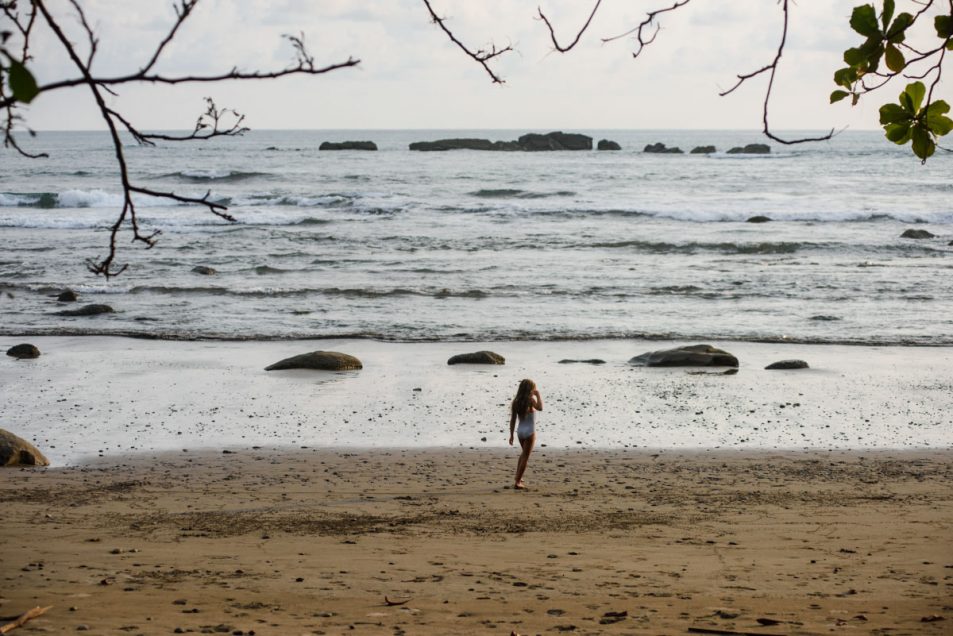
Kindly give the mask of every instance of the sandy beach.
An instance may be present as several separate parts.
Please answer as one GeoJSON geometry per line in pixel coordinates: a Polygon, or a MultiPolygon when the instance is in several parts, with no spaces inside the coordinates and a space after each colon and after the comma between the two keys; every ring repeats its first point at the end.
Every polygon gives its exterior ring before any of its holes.
{"type": "Polygon", "coordinates": [[[669,343],[606,341],[399,344],[369,341],[173,342],[103,337],[30,338],[43,352],[40,358],[0,364],[2,426],[36,443],[53,461],[52,467],[0,471],[0,498],[7,512],[0,540],[0,616],[10,618],[36,606],[53,606],[18,632],[293,634],[548,633],[944,634],[953,621],[953,436],[949,425],[950,349],[725,343],[742,360],[737,374],[631,367],[627,358],[669,343]],[[526,476],[528,493],[510,489],[518,451],[507,445],[507,401],[521,376],[536,378],[547,401],[538,425],[540,442],[526,476]],[[361,357],[365,368],[356,372],[263,371],[266,364],[314,348],[346,351],[361,357]],[[449,355],[484,348],[497,350],[508,358],[505,366],[446,366],[449,355]],[[764,365],[783,358],[805,358],[812,368],[794,372],[766,372],[764,365]],[[560,363],[598,357],[603,365],[560,363]]]}
{"type": "Polygon", "coordinates": [[[948,451],[792,452],[540,451],[530,462],[527,493],[508,489],[516,451],[404,450],[278,452],[263,450],[224,453],[141,455],[66,468],[5,470],[0,477],[6,515],[0,559],[4,566],[0,614],[10,617],[37,605],[54,607],[17,632],[125,634],[216,633],[253,634],[579,633],[946,634],[953,619],[953,559],[949,550],[953,517],[953,456],[948,451]]]}

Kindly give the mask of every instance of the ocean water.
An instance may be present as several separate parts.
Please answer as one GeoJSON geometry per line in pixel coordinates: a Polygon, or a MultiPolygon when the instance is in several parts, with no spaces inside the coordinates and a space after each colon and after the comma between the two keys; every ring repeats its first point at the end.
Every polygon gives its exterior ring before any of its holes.
{"type": "Polygon", "coordinates": [[[130,264],[127,272],[108,281],[87,272],[84,261],[105,255],[109,228],[121,204],[115,160],[105,133],[41,133],[29,146],[51,157],[31,161],[4,150],[0,158],[0,333],[7,335],[136,335],[183,339],[371,338],[390,341],[481,341],[583,339],[745,340],[778,342],[953,345],[953,154],[941,152],[925,165],[875,132],[844,132],[829,142],[786,147],[771,143],[771,155],[727,155],[728,147],[765,140],[757,133],[721,131],[579,131],[595,137],[617,140],[622,152],[411,152],[409,142],[468,136],[513,140],[525,131],[254,131],[241,138],[153,147],[125,146],[133,179],[145,186],[224,201],[238,222],[228,223],[199,208],[153,199],[138,200],[141,226],[162,231],[157,247],[147,250],[120,235],[118,262],[130,264]],[[117,313],[83,318],[56,316],[65,307],[53,297],[64,288],[75,289],[84,303],[109,303],[117,313]],[[658,141],[685,149],[713,143],[721,151],[711,156],[644,154],[642,147],[658,141]],[[375,140],[380,151],[318,151],[321,141],[375,140]],[[926,229],[938,236],[923,241],[899,238],[906,228],[926,229]],[[214,277],[192,273],[199,264],[217,269],[214,277]],[[755,214],[771,217],[769,224],[746,223],[755,214]]]}

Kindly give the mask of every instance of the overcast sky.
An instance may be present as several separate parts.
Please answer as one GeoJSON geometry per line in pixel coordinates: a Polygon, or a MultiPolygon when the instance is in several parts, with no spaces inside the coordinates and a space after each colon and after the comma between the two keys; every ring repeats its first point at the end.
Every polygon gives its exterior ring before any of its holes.
{"type": "MultiPolygon", "coordinates": [[[[158,69],[169,74],[219,73],[236,66],[243,70],[284,68],[292,62],[293,51],[281,34],[303,32],[318,66],[358,58],[360,66],[317,77],[297,76],[280,80],[172,87],[124,87],[110,100],[143,129],[190,129],[207,95],[246,114],[248,126],[259,129],[422,128],[601,129],[758,129],[761,125],[761,103],[767,77],[754,80],[731,96],[720,98],[717,92],[731,86],[736,73],[749,72],[769,63],[779,42],[782,14],[776,0],[697,0],[674,13],[661,16],[662,32],[636,61],[631,38],[603,44],[600,40],[638,25],[647,9],[671,6],[671,1],[607,0],[576,50],[564,55],[554,51],[545,26],[535,18],[537,4],[550,16],[562,41],[571,39],[585,21],[593,3],[583,0],[433,0],[432,4],[460,39],[475,49],[492,43],[516,49],[493,64],[506,83],[495,86],[480,66],[461,53],[432,22],[421,0],[203,0],[162,59],[158,69]]],[[[842,65],[842,51],[862,40],[847,26],[851,8],[861,0],[802,0],[791,8],[790,34],[770,108],[774,129],[876,128],[879,104],[894,99],[903,86],[892,86],[851,108],[847,102],[828,105],[832,72],[842,65]]],[[[127,74],[142,66],[175,19],[171,0],[81,0],[101,41],[93,69],[99,75],[127,74]]],[[[72,89],[40,96],[27,110],[27,123],[38,130],[97,129],[104,127],[86,90],[72,89]]],[[[41,24],[35,41],[33,69],[40,83],[77,75],[41,24]]],[[[66,0],[47,2],[67,24],[75,41],[84,40],[66,0]]],[[[951,102],[948,88],[939,95],[951,102]]]]}

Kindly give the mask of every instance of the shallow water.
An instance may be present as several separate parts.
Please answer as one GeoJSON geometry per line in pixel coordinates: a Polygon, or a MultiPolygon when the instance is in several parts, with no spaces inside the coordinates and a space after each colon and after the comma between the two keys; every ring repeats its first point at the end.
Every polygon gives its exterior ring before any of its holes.
{"type": "Polygon", "coordinates": [[[156,248],[147,251],[121,240],[120,261],[132,264],[129,271],[109,282],[85,272],[84,261],[105,255],[106,229],[120,202],[113,155],[101,133],[42,133],[33,149],[50,152],[50,159],[27,160],[4,154],[0,196],[0,334],[137,334],[170,338],[318,338],[352,336],[401,341],[630,338],[751,340],[884,344],[953,344],[951,305],[953,156],[942,152],[924,166],[876,133],[843,133],[828,143],[774,148],[769,156],[727,155],[727,147],[763,141],[758,134],[726,131],[579,131],[621,142],[620,152],[505,153],[468,151],[421,153],[407,150],[409,141],[465,136],[511,139],[526,131],[254,131],[245,137],[202,144],[126,148],[134,177],[149,187],[224,200],[239,221],[232,225],[203,211],[158,200],[140,201],[143,226],[164,231],[156,248]],[[78,290],[84,303],[109,303],[118,312],[93,318],[59,318],[52,296],[66,286],[78,290]],[[643,145],[658,141],[684,148],[713,143],[722,151],[712,156],[644,154],[643,145]],[[371,139],[380,151],[317,151],[322,140],[371,139]],[[939,236],[928,240],[900,239],[901,232],[915,224],[939,236]],[[216,268],[215,277],[192,273],[197,264],[216,268]],[[753,215],[769,215],[771,223],[744,223],[753,215]]]}

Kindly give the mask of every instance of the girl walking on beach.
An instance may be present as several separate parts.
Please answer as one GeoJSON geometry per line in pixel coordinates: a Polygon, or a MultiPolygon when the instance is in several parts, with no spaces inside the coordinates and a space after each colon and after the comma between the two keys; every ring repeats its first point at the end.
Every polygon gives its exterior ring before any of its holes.
{"type": "Polygon", "coordinates": [[[522,451],[518,461],[515,479],[515,489],[525,489],[526,487],[522,479],[528,460],[536,441],[535,426],[536,412],[543,410],[543,402],[539,391],[535,383],[529,379],[524,379],[520,382],[516,395],[511,404],[510,433],[509,443],[513,446],[514,434],[514,429],[519,441],[522,451]]]}

